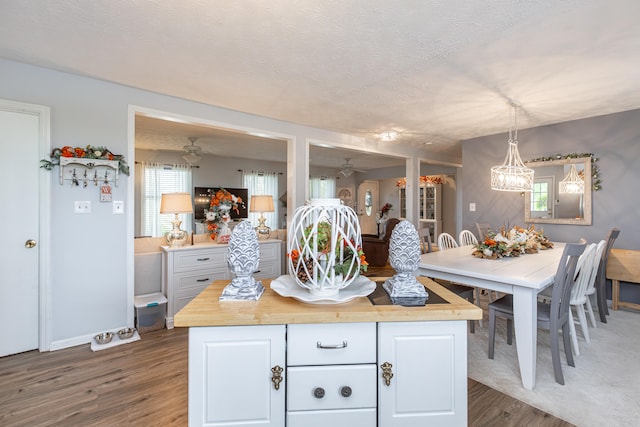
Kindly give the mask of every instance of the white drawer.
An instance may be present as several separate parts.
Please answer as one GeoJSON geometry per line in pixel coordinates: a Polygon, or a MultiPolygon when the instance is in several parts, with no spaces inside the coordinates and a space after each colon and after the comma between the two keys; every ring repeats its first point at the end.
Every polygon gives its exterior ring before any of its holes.
{"type": "Polygon", "coordinates": [[[275,244],[260,244],[259,248],[260,256],[260,261],[265,260],[272,260],[278,258],[278,254],[281,249],[281,243],[275,244]]]}
{"type": "Polygon", "coordinates": [[[307,365],[348,364],[365,363],[376,363],[376,323],[337,323],[335,324],[295,324],[287,326],[287,348],[288,366],[307,365]]]}
{"type": "Polygon", "coordinates": [[[375,364],[367,364],[363,365],[311,366],[287,367],[287,411],[342,409],[376,407],[376,387],[377,381],[375,364]]]}
{"type": "Polygon", "coordinates": [[[325,427],[330,426],[340,427],[344,426],[361,427],[375,427],[377,424],[377,416],[375,408],[368,408],[364,409],[333,410],[325,411],[287,412],[287,427],[325,427]]]}
{"type": "Polygon", "coordinates": [[[215,280],[227,280],[231,278],[231,272],[227,269],[222,269],[218,268],[217,270],[183,273],[174,275],[175,291],[197,287],[198,288],[205,287],[215,280]]]}
{"type": "Polygon", "coordinates": [[[176,251],[174,254],[174,272],[189,271],[197,269],[205,269],[226,268],[226,250],[221,248],[216,250],[181,251],[176,251]]]}
{"type": "Polygon", "coordinates": [[[266,262],[261,259],[257,270],[253,274],[254,277],[258,279],[263,278],[276,278],[280,276],[280,265],[274,261],[266,261],[266,262]]]}

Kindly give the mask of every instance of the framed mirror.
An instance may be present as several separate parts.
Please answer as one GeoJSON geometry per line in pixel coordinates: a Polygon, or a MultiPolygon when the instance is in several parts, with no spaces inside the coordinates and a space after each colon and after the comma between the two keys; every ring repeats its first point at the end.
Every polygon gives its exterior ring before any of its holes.
{"type": "Polygon", "coordinates": [[[592,157],[578,157],[545,161],[527,162],[527,166],[533,168],[535,172],[534,181],[534,187],[532,192],[525,192],[525,223],[585,225],[592,225],[592,157]],[[583,180],[583,191],[579,190],[580,185],[567,185],[567,181],[576,176],[583,180]]]}

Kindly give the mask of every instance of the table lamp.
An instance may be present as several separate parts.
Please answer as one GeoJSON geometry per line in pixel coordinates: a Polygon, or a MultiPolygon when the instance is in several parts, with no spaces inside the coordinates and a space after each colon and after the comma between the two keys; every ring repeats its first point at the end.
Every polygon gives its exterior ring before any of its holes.
{"type": "Polygon", "coordinates": [[[269,195],[252,195],[250,202],[250,208],[251,212],[258,212],[261,214],[259,220],[259,225],[255,228],[259,238],[269,238],[271,231],[270,227],[266,226],[266,219],[264,216],[264,212],[274,212],[274,206],[273,197],[269,195]]]}
{"type": "Polygon", "coordinates": [[[165,238],[168,244],[172,247],[179,247],[184,245],[188,239],[188,235],[186,231],[180,229],[181,221],[178,216],[178,214],[193,213],[193,207],[190,193],[183,192],[181,193],[166,193],[162,194],[160,212],[162,214],[175,214],[174,220],[172,221],[173,229],[165,234],[165,238]]]}

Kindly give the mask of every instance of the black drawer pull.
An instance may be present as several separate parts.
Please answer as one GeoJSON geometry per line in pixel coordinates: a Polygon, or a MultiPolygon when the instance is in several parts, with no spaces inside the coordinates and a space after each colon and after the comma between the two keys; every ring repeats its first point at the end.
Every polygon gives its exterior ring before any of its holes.
{"type": "Polygon", "coordinates": [[[325,394],[325,390],[321,387],[318,387],[313,390],[314,397],[321,399],[323,398],[325,394]]]}
{"type": "Polygon", "coordinates": [[[345,340],[341,344],[327,345],[323,345],[321,341],[317,341],[317,348],[324,349],[342,349],[347,347],[348,345],[347,341],[345,340]]]}
{"type": "Polygon", "coordinates": [[[347,386],[343,386],[342,388],[341,386],[340,392],[341,396],[345,397],[349,397],[352,395],[352,391],[351,387],[347,386]]]}
{"type": "Polygon", "coordinates": [[[211,280],[209,278],[205,278],[203,279],[198,279],[195,281],[200,282],[207,282],[211,280]]]}
{"type": "Polygon", "coordinates": [[[207,261],[211,259],[208,257],[205,258],[198,258],[197,261],[199,262],[203,261],[207,261]]]}

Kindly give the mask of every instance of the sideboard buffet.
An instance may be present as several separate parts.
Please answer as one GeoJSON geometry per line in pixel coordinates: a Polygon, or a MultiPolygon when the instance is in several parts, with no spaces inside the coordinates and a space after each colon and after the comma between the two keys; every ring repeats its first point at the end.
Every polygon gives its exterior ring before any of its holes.
{"type": "Polygon", "coordinates": [[[418,307],[374,304],[374,300],[363,296],[341,304],[310,304],[279,295],[270,288],[271,280],[262,280],[266,290],[259,301],[219,301],[219,297],[228,280],[216,280],[174,316],[175,327],[189,327],[189,425],[307,427],[332,426],[467,426],[467,320],[479,320],[482,315],[480,308],[460,298],[429,279],[421,276],[420,281],[432,295],[434,303],[418,307]]]}
{"type": "MultiPolygon", "coordinates": [[[[212,242],[176,247],[162,246],[162,290],[168,300],[166,322],[166,327],[171,330],[174,326],[174,315],[179,311],[208,286],[213,280],[231,280],[231,273],[227,265],[227,254],[228,244],[220,244],[212,242]]],[[[282,241],[275,239],[259,240],[260,255],[259,270],[252,275],[257,279],[278,277],[281,273],[282,263],[282,241]]]]}

